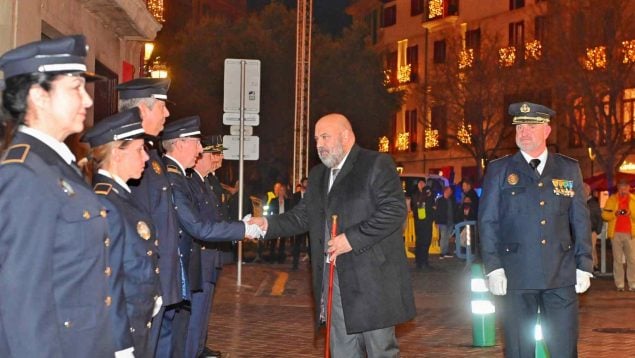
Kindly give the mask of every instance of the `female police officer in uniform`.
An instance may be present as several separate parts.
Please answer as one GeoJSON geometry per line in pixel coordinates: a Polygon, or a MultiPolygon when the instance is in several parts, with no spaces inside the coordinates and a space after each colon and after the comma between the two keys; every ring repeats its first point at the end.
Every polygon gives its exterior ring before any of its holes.
{"type": "Polygon", "coordinates": [[[109,251],[112,270],[111,291],[113,302],[111,316],[113,320],[115,338],[120,346],[128,346],[131,338],[133,342],[135,357],[152,357],[154,344],[150,340],[151,319],[161,306],[157,256],[157,242],[151,219],[136,203],[126,182],[130,179],[141,178],[148,156],[144,149],[143,130],[138,108],[133,108],[103,119],[85,133],[81,140],[90,144],[91,150],[89,155],[97,171],[93,179],[94,191],[108,211],[108,220],[110,235],[109,251]]]}
{"type": "Polygon", "coordinates": [[[112,299],[108,292],[109,265],[106,252],[107,232],[106,210],[73,165],[75,158],[64,142],[68,135],[83,131],[86,111],[93,103],[85,89],[86,68],[84,61],[87,49],[84,36],[71,36],[54,40],[34,42],[9,51],[0,57],[0,69],[4,72],[5,86],[2,95],[2,104],[6,114],[1,118],[5,125],[11,128],[7,148],[0,160],[0,290],[0,357],[113,357],[115,352],[108,313],[112,299]]]}

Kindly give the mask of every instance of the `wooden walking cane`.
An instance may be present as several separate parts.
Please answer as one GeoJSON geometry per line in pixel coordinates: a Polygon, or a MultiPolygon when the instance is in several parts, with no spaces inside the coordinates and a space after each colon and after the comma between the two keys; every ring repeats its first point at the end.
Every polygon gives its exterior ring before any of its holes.
{"type": "MultiPolygon", "coordinates": [[[[332,301],[333,292],[334,270],[335,265],[332,259],[330,259],[329,270],[329,281],[327,299],[327,313],[326,326],[325,349],[325,358],[330,358],[330,333],[331,323],[332,301]]],[[[332,215],[331,236],[331,240],[337,235],[337,215],[332,215]]]]}

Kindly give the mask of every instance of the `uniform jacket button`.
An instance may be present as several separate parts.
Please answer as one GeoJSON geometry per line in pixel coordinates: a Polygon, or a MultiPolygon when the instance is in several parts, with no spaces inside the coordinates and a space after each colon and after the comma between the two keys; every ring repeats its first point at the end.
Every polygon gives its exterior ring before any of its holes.
{"type": "Polygon", "coordinates": [[[84,210],[82,216],[83,218],[87,220],[90,219],[91,215],[90,214],[87,210],[84,210]]]}
{"type": "Polygon", "coordinates": [[[112,302],[112,300],[111,296],[107,296],[104,301],[106,305],[106,306],[110,306],[112,302]]]}
{"type": "Polygon", "coordinates": [[[542,219],[544,220],[541,220],[540,224],[541,222],[541,225],[545,225],[546,224],[546,220],[542,219]]]}
{"type": "Polygon", "coordinates": [[[543,200],[544,201],[540,201],[540,206],[544,206],[545,205],[545,201],[543,200]]]}
{"type": "Polygon", "coordinates": [[[539,182],[538,185],[538,187],[543,187],[544,183],[543,185],[543,182],[539,182]]]}
{"type": "Polygon", "coordinates": [[[155,240],[154,243],[155,246],[159,246],[159,240],[155,240]]]}
{"type": "Polygon", "coordinates": [[[104,245],[107,247],[109,247],[111,242],[110,238],[107,237],[104,241],[104,245]]]}
{"type": "Polygon", "coordinates": [[[163,186],[162,189],[163,191],[167,191],[167,187],[165,186],[163,186]]]}
{"type": "Polygon", "coordinates": [[[545,245],[546,244],[546,240],[544,238],[541,242],[542,245],[545,245]]]}
{"type": "Polygon", "coordinates": [[[146,328],[151,328],[152,324],[151,321],[148,321],[146,325],[148,327],[146,328]]]}
{"type": "Polygon", "coordinates": [[[152,256],[153,253],[152,250],[148,250],[147,252],[147,256],[152,256]]]}
{"type": "Polygon", "coordinates": [[[104,273],[106,276],[110,276],[112,272],[111,271],[111,267],[106,267],[105,271],[104,269],[104,273]]]}
{"type": "Polygon", "coordinates": [[[105,209],[101,209],[103,210],[100,210],[100,216],[104,218],[108,217],[107,216],[107,211],[105,209]]]}
{"type": "Polygon", "coordinates": [[[156,267],[155,269],[155,273],[158,274],[160,273],[160,271],[159,267],[156,267]]]}
{"type": "Polygon", "coordinates": [[[135,332],[135,329],[132,327],[130,327],[130,332],[133,333],[135,332]]]}
{"type": "Polygon", "coordinates": [[[70,321],[65,321],[64,323],[64,327],[67,328],[71,328],[72,326],[72,322],[70,321]]]}

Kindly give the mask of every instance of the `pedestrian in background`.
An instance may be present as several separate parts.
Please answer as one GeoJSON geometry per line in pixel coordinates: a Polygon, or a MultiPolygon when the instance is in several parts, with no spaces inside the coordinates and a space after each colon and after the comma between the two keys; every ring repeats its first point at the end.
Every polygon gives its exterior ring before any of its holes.
{"type": "Polygon", "coordinates": [[[635,234],[635,196],[629,192],[630,186],[627,180],[619,180],[617,187],[617,192],[611,195],[606,202],[602,212],[602,219],[608,222],[607,237],[611,240],[611,244],[613,256],[613,275],[617,291],[624,291],[625,287],[624,268],[622,259],[625,257],[626,261],[626,278],[628,282],[629,291],[635,291],[635,244],[633,244],[632,239],[635,234]]]}
{"type": "Polygon", "coordinates": [[[76,158],[64,142],[67,136],[83,131],[87,110],[93,103],[85,88],[85,81],[92,78],[86,72],[87,45],[84,36],[78,35],[30,43],[9,51],[0,57],[0,68],[3,72],[5,85],[2,94],[3,120],[9,129],[8,148],[2,155],[0,166],[0,283],[2,294],[0,301],[0,357],[113,357],[117,349],[129,354],[133,346],[117,347],[113,338],[109,310],[110,299],[108,281],[109,264],[106,245],[108,236],[107,212],[83,177],[75,164],[76,158]]]}
{"type": "Polygon", "coordinates": [[[128,179],[140,179],[148,156],[144,149],[143,130],[138,108],[133,108],[103,119],[85,133],[81,140],[92,146],[88,156],[92,161],[92,167],[97,171],[93,175],[93,189],[108,212],[109,237],[107,244],[110,262],[110,290],[111,300],[110,315],[113,322],[115,340],[123,347],[134,345],[134,357],[139,358],[152,358],[154,354],[154,346],[151,340],[151,321],[153,316],[159,312],[162,305],[158,264],[158,244],[153,223],[148,213],[137,204],[127,183],[128,179]]]}
{"type": "Polygon", "coordinates": [[[501,309],[503,323],[505,356],[509,358],[535,357],[535,328],[539,310],[544,340],[552,357],[567,358],[577,357],[578,323],[578,293],[583,293],[589,288],[592,269],[590,221],[580,168],[576,160],[548,151],[546,143],[551,130],[549,123],[555,112],[544,106],[527,102],[511,104],[509,110],[516,133],[516,143],[521,151],[489,163],[485,176],[480,206],[478,226],[481,240],[481,251],[490,291],[495,295],[502,296],[498,305],[501,309]]]}
{"type": "Polygon", "coordinates": [[[593,266],[594,271],[598,271],[598,258],[596,245],[598,236],[601,232],[603,227],[602,213],[598,199],[598,198],[593,195],[590,186],[586,183],[584,183],[584,188],[587,199],[587,205],[589,209],[591,225],[592,250],[593,266]]]}
{"type": "Polygon", "coordinates": [[[435,218],[435,222],[438,226],[440,249],[441,249],[440,258],[449,258],[454,256],[450,253],[449,242],[454,230],[455,216],[455,205],[452,188],[448,186],[443,189],[443,195],[437,199],[436,203],[435,218]]]}
{"type": "Polygon", "coordinates": [[[390,156],[361,148],[355,144],[355,135],[349,121],[342,114],[329,114],[318,120],[314,129],[318,153],[322,163],[311,169],[306,197],[291,210],[278,216],[252,218],[252,222],[259,224],[266,233],[266,239],[310,231],[312,279],[317,324],[326,323],[326,307],[329,282],[329,259],[334,261],[335,268],[332,296],[332,312],[330,350],[333,357],[359,358],[364,357],[399,357],[399,349],[395,333],[395,325],[413,318],[416,313],[413,294],[402,235],[406,212],[405,199],[395,165],[390,156]],[[337,236],[331,238],[332,215],[337,215],[337,236]]]}
{"type": "Polygon", "coordinates": [[[412,194],[410,203],[412,210],[414,219],[416,240],[415,245],[415,261],[417,269],[430,268],[429,261],[429,250],[432,238],[432,227],[435,215],[434,200],[431,189],[426,184],[424,179],[419,179],[416,188],[412,194]]]}

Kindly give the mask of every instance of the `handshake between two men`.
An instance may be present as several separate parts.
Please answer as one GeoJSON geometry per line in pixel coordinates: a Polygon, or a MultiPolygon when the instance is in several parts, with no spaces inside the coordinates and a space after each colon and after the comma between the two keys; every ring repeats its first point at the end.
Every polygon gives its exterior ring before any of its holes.
{"type": "MultiPolygon", "coordinates": [[[[252,217],[250,213],[241,220],[245,223],[246,230],[245,233],[245,237],[249,239],[257,239],[264,238],[268,229],[268,222],[266,217],[252,217]]],[[[329,257],[334,263],[337,256],[349,252],[353,250],[345,234],[342,233],[329,240],[328,245],[328,250],[329,257]]]]}

